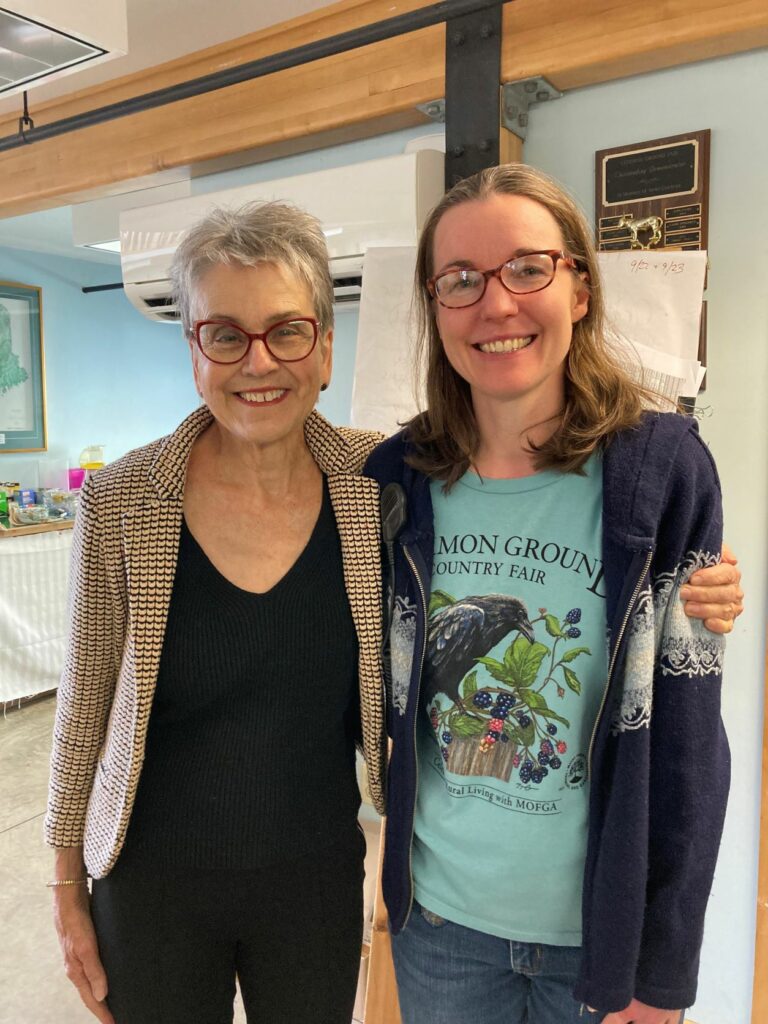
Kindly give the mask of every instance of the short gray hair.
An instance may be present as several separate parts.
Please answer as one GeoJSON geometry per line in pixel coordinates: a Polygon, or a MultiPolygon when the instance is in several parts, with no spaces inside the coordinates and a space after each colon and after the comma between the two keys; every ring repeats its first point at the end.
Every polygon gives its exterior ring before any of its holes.
{"type": "Polygon", "coordinates": [[[235,209],[215,208],[187,232],[176,250],[169,273],[174,298],[179,310],[185,335],[192,331],[192,304],[195,287],[203,275],[214,265],[235,263],[244,266],[254,266],[260,263],[273,263],[295,273],[310,289],[317,318],[325,332],[333,327],[333,284],[329,267],[329,254],[320,223],[316,218],[288,202],[278,201],[254,201],[235,209]]]}

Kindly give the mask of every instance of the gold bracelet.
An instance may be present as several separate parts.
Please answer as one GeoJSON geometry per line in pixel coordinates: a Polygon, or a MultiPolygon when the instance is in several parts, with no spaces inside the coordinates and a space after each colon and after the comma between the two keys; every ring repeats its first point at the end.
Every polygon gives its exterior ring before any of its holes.
{"type": "Polygon", "coordinates": [[[88,877],[78,879],[54,880],[46,883],[46,887],[54,887],[75,885],[88,883],[88,877]]]}

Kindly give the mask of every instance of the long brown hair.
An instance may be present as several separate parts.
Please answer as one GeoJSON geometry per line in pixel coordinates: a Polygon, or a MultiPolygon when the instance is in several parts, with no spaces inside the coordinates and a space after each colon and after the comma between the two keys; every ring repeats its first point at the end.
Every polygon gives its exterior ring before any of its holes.
{"type": "Polygon", "coordinates": [[[406,424],[413,450],[406,461],[419,470],[444,482],[447,492],[472,464],[480,441],[469,385],[453,368],[444,353],[427,284],[433,273],[433,251],[436,228],[446,211],[461,204],[500,195],[523,196],[537,201],[551,213],[560,228],[565,248],[587,271],[590,298],[587,314],[574,325],[572,340],[565,362],[565,403],[560,420],[550,437],[540,445],[527,441],[537,469],[553,468],[578,474],[586,460],[617,432],[637,424],[645,404],[655,397],[632,380],[609,349],[604,336],[604,302],[596,253],[589,224],[573,199],[550,176],[525,164],[509,164],[489,168],[456,184],[435,207],[424,226],[418,245],[414,302],[418,329],[417,364],[421,369],[427,409],[406,424]]]}

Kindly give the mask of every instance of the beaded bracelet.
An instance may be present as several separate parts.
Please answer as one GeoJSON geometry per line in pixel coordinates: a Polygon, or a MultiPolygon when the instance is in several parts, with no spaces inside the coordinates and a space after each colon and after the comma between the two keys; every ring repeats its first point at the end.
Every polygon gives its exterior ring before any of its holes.
{"type": "Polygon", "coordinates": [[[88,877],[78,879],[54,880],[46,883],[46,887],[54,887],[75,885],[88,883],[88,877]]]}

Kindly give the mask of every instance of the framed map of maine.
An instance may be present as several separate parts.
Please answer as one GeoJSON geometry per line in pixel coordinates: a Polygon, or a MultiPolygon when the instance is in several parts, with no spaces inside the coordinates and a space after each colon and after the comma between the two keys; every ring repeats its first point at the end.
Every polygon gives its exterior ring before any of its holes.
{"type": "Polygon", "coordinates": [[[41,288],[13,283],[0,282],[0,453],[41,451],[46,449],[45,392],[41,288]]]}

